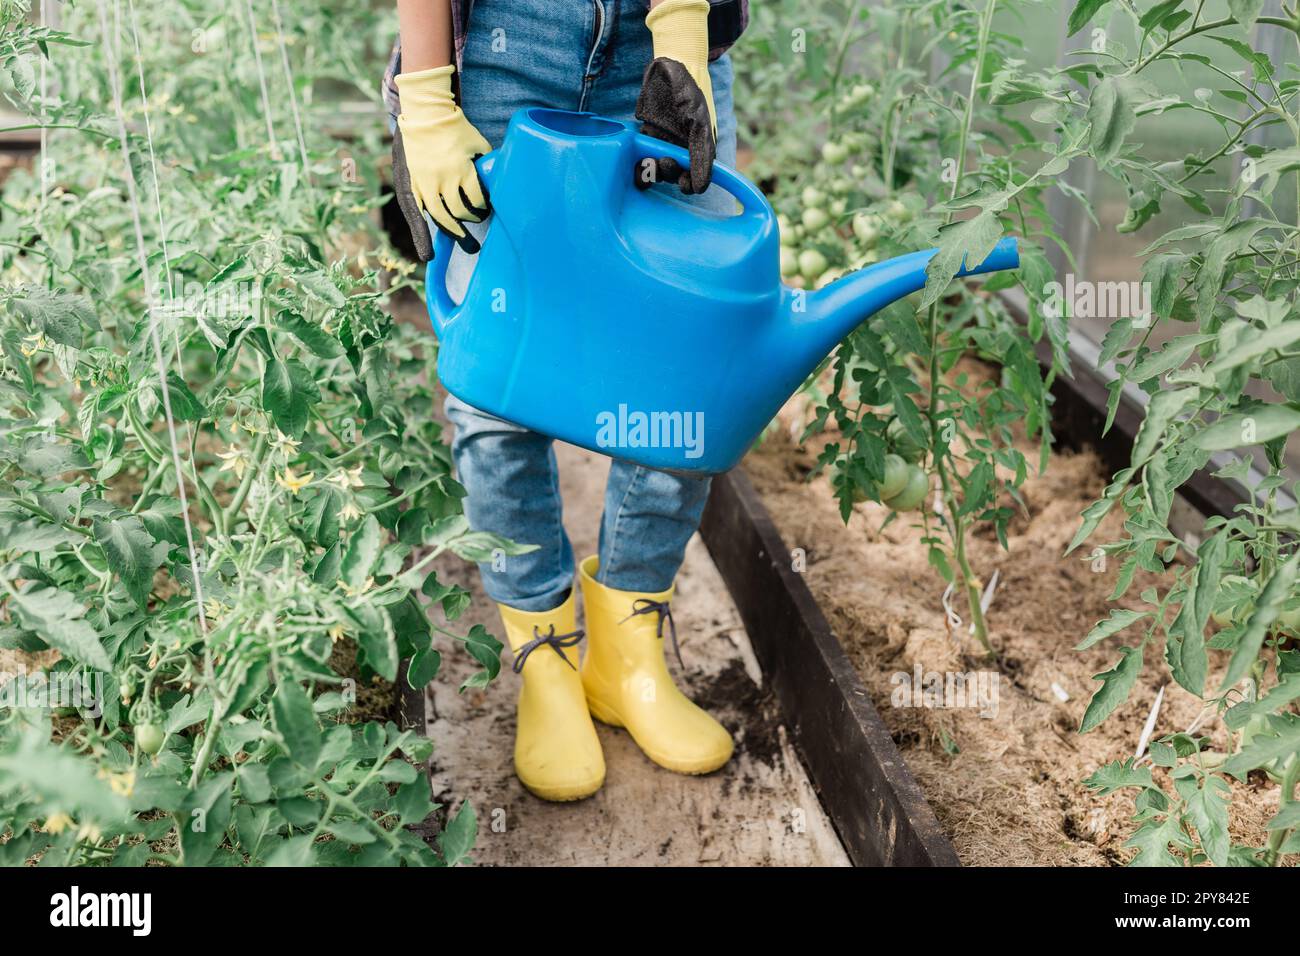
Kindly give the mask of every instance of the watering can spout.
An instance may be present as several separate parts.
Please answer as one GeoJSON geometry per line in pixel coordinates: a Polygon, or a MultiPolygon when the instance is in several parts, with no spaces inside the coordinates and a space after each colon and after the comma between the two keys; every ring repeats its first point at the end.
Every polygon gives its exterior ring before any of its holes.
{"type": "MultiPolygon", "coordinates": [[[[930,249],[887,260],[852,273],[807,296],[804,315],[793,314],[792,318],[803,327],[803,335],[817,340],[809,348],[819,359],[830,352],[841,339],[871,316],[895,301],[923,288],[926,280],[926,267],[938,250],[930,249]]],[[[1020,263],[1016,238],[1008,237],[999,241],[986,258],[972,268],[965,263],[957,276],[967,276],[1017,268],[1020,263]]]]}

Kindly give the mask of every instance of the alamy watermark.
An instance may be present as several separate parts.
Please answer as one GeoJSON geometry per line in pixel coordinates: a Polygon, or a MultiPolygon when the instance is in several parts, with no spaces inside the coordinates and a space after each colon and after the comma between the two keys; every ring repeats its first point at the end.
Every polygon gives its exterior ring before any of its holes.
{"type": "Polygon", "coordinates": [[[74,884],[67,893],[55,893],[50,899],[51,912],[49,918],[50,926],[58,928],[75,928],[82,927],[105,928],[117,927],[130,929],[133,936],[140,937],[151,935],[152,894],[147,892],[84,892],[74,884]]]}
{"type": "Polygon", "coordinates": [[[1042,312],[1046,318],[1072,318],[1133,319],[1135,327],[1146,327],[1151,321],[1152,300],[1151,283],[1143,281],[1103,281],[1077,280],[1073,273],[1066,273],[1064,283],[1053,281],[1046,283],[1043,288],[1042,312]]]}
{"type": "Polygon", "coordinates": [[[626,449],[645,448],[684,448],[686,459],[697,459],[704,454],[704,413],[684,411],[649,411],[629,410],[627,404],[620,404],[616,411],[601,411],[596,416],[597,433],[596,440],[597,447],[626,449]]]}
{"type": "Polygon", "coordinates": [[[20,665],[18,673],[0,670],[0,710],[19,709],[55,710],[65,708],[75,708],[85,716],[96,718],[102,715],[106,675],[101,672],[86,670],[56,670],[48,673],[44,671],[29,672],[20,665]]]}
{"type": "Polygon", "coordinates": [[[172,295],[156,305],[157,311],[179,318],[195,318],[202,317],[223,320],[255,315],[259,312],[261,297],[261,287],[259,283],[251,281],[223,284],[211,289],[198,281],[179,282],[172,295]]]}
{"type": "Polygon", "coordinates": [[[893,674],[889,680],[894,688],[891,694],[891,706],[898,708],[958,709],[975,709],[982,718],[995,718],[998,710],[1000,675],[995,671],[948,672],[925,671],[918,662],[911,673],[900,671],[893,674]]]}

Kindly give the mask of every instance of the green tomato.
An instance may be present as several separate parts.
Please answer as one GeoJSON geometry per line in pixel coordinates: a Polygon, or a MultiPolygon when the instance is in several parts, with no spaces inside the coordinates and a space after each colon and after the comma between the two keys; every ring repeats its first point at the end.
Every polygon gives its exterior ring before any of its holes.
{"type": "Polygon", "coordinates": [[[807,186],[802,190],[801,197],[804,208],[819,207],[825,202],[826,198],[825,194],[819,189],[813,186],[807,186]]]}
{"type": "Polygon", "coordinates": [[[853,232],[866,250],[874,247],[879,237],[879,228],[880,222],[879,217],[871,214],[859,214],[854,217],[852,224],[853,232]]]}
{"type": "Polygon", "coordinates": [[[853,86],[849,92],[842,99],[842,105],[847,108],[850,108],[861,105],[871,99],[875,94],[875,88],[869,83],[861,83],[853,86]]]}
{"type": "Polygon", "coordinates": [[[785,277],[797,274],[799,270],[799,266],[797,253],[789,247],[785,246],[780,246],[780,274],[785,277]]]}
{"type": "Polygon", "coordinates": [[[814,233],[824,228],[829,223],[830,218],[826,211],[816,206],[805,208],[801,217],[802,224],[809,233],[814,233]]]}
{"type": "Polygon", "coordinates": [[[819,250],[809,248],[799,253],[798,262],[801,274],[808,280],[814,280],[823,274],[829,266],[826,258],[819,250]]]}
{"type": "Polygon", "coordinates": [[[871,141],[869,137],[864,133],[854,132],[850,132],[843,135],[841,141],[848,150],[852,153],[857,153],[862,151],[867,148],[871,141]]]}
{"type": "Polygon", "coordinates": [[[1211,618],[1216,625],[1221,628],[1227,628],[1233,626],[1233,615],[1228,611],[1217,611],[1212,611],[1211,618]]]}
{"type": "Polygon", "coordinates": [[[165,741],[166,735],[162,727],[153,723],[136,724],[134,734],[136,743],[140,750],[150,756],[155,756],[160,752],[165,741]]]}
{"type": "Polygon", "coordinates": [[[878,494],[882,500],[896,496],[905,489],[911,474],[908,464],[899,455],[890,453],[885,456],[884,463],[884,478],[878,487],[878,494]]]}
{"type": "Polygon", "coordinates": [[[830,211],[833,216],[838,217],[843,215],[847,208],[847,203],[845,199],[841,198],[835,198],[830,203],[830,211]]]}
{"type": "Polygon", "coordinates": [[[907,432],[900,419],[895,418],[888,427],[886,434],[895,452],[911,464],[918,461],[925,455],[926,447],[920,444],[907,432]]]}
{"type": "Polygon", "coordinates": [[[840,196],[846,195],[853,190],[853,182],[846,177],[841,176],[834,179],[830,185],[830,191],[833,195],[840,196]]]}
{"type": "Polygon", "coordinates": [[[841,142],[834,140],[829,140],[822,146],[821,153],[822,157],[825,162],[832,165],[837,165],[841,164],[847,160],[849,156],[849,148],[841,142]]]}
{"type": "MultiPolygon", "coordinates": [[[[1217,608],[1212,611],[1211,617],[1215,624],[1221,628],[1228,628],[1244,622],[1249,612],[1249,605],[1238,604],[1235,608],[1229,607],[1217,608]]],[[[1220,592],[1228,589],[1239,590],[1244,587],[1254,591],[1254,584],[1247,578],[1241,575],[1225,575],[1220,582],[1220,592]]]]}
{"type": "Polygon", "coordinates": [[[898,200],[892,200],[888,205],[884,211],[885,217],[896,223],[901,223],[906,221],[911,218],[911,211],[905,204],[898,200]]]}
{"type": "Polygon", "coordinates": [[[903,512],[917,509],[924,503],[930,488],[930,482],[928,474],[917,465],[907,465],[907,481],[902,491],[895,495],[883,500],[885,505],[895,511],[903,512]]]}

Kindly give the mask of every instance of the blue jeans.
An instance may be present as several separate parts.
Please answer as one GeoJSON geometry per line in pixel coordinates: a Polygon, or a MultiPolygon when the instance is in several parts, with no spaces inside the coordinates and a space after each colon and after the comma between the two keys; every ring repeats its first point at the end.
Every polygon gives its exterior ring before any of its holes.
{"type": "MultiPolygon", "coordinates": [[[[495,148],[501,144],[510,117],[518,108],[536,106],[587,111],[617,119],[633,119],[643,72],[652,58],[652,39],[644,24],[646,6],[639,0],[477,0],[473,7],[464,56],[460,98],[468,118],[495,148]]],[[[455,427],[452,452],[460,481],[466,487],[465,512],[473,528],[539,547],[533,552],[479,565],[485,589],[493,600],[525,611],[544,611],[559,606],[566,598],[574,577],[574,552],[562,524],[558,474],[552,439],[474,409],[450,395],[444,408],[455,427]]],[[[708,495],[709,479],[671,474],[614,459],[606,487],[599,539],[599,582],[617,590],[659,592],[671,586],[690,537],[697,528],[708,495]]],[[[730,60],[724,55],[710,65],[718,129],[717,160],[735,166],[736,136],[730,60]]],[[[473,258],[456,249],[449,264],[447,283],[451,298],[460,300],[472,272],[473,258]]],[[[735,205],[730,196],[714,185],[703,196],[682,198],[724,212],[735,205]]],[[[480,238],[487,227],[471,227],[480,238]]]]}

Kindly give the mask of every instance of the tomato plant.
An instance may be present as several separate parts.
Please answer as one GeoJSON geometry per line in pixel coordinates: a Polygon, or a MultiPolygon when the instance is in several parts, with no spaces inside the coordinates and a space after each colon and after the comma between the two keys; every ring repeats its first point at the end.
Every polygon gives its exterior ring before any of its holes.
{"type": "Polygon", "coordinates": [[[1065,365],[1066,329],[1060,318],[1021,325],[992,293],[1017,282],[1015,275],[994,278],[977,287],[949,281],[965,258],[978,263],[1006,231],[1022,236],[1020,278],[1032,301],[1038,301],[1053,273],[1041,245],[1057,242],[1043,194],[1065,168],[1072,145],[1008,120],[1006,77],[1026,55],[1017,38],[991,30],[994,14],[1018,3],[994,0],[981,7],[905,0],[871,7],[852,2],[758,4],[738,58],[738,99],[775,103],[750,122],[755,178],[771,186],[781,225],[783,274],[795,287],[820,288],[845,272],[921,248],[938,245],[920,300],[895,303],[849,336],[830,360],[830,387],[822,388],[823,366],[808,381],[816,405],[803,439],[822,433],[833,420],[837,434],[820,453],[846,521],[856,500],[878,500],[898,513],[916,509],[932,566],[964,596],[975,635],[988,655],[994,652],[982,608],[984,584],[967,556],[966,539],[974,523],[989,523],[1002,543],[1031,464],[1013,443],[1018,426],[1041,439],[1038,467],[1045,467],[1051,440],[1046,379],[1034,354],[1035,343],[1048,336],[1054,357],[1049,376],[1065,365]],[[956,362],[972,353],[1001,368],[1000,379],[978,393],[956,362]],[[932,80],[928,62],[935,51],[948,58],[949,67],[932,80]]]}
{"type": "Polygon", "coordinates": [[[74,864],[457,863],[473,845],[474,811],[464,803],[433,849],[408,828],[436,811],[420,769],[431,743],[362,708],[361,697],[401,679],[423,688],[439,671],[434,630],[456,637],[483,667],[470,682],[482,686],[498,673],[500,644],[482,628],[453,631],[469,594],[439,583],[430,566],[448,550],[472,560],[514,545],[467,529],[433,402],[434,349],[427,334],[394,323],[386,304],[412,281],[378,227],[382,113],[374,80],[395,24],[365,6],[330,2],[296,9],[289,24],[271,4],[225,10],[184,0],[134,6],[109,0],[64,5],[61,29],[34,24],[25,4],[6,0],[0,12],[0,50],[10,103],[47,137],[41,162],[10,174],[0,195],[0,648],[59,654],[47,676],[78,675],[102,690],[99,709],[0,709],[0,860],[74,864]],[[371,103],[350,140],[332,139],[330,94],[371,103]]]}
{"type": "Polygon", "coordinates": [[[1285,447],[1300,421],[1300,336],[1296,169],[1300,167],[1294,67],[1278,65],[1263,46],[1251,45],[1249,29],[1300,34],[1294,9],[1284,17],[1260,16],[1260,3],[1229,4],[1228,16],[1210,17],[1202,4],[1170,0],[1141,11],[1119,5],[1080,2],[1070,20],[1071,33],[1105,22],[1101,10],[1138,39],[1131,51],[1107,41],[1103,50],[1080,51],[1081,66],[1072,75],[1088,87],[1088,101],[1057,105],[1063,124],[1089,127],[1088,150],[1100,168],[1124,184],[1130,205],[1119,231],[1146,233],[1154,215],[1172,205],[1192,210],[1191,222],[1149,237],[1142,275],[1152,286],[1150,321],[1116,321],[1103,342],[1102,360],[1118,363],[1111,394],[1112,419],[1126,383],[1137,385],[1149,396],[1130,462],[1086,513],[1071,548],[1090,539],[1108,512],[1122,511],[1124,536],[1099,546],[1099,553],[1122,562],[1114,598],[1124,597],[1138,568],[1165,575],[1169,586],[1144,590],[1138,609],[1116,609],[1085,638],[1081,647],[1129,633],[1116,666],[1103,674],[1080,729],[1096,727],[1128,699],[1144,666],[1147,647],[1157,647],[1176,684],[1204,702],[1210,721],[1152,742],[1148,756],[1163,778],[1133,759],[1107,764],[1088,781],[1099,793],[1136,789],[1138,829],[1130,842],[1144,865],[1275,864],[1283,854],[1300,852],[1300,718],[1293,705],[1300,696],[1300,596],[1296,483],[1288,475],[1285,447]],[[1174,492],[1198,470],[1206,468],[1250,486],[1251,499],[1231,516],[1210,518],[1193,541],[1169,530],[1174,492]],[[1133,136],[1139,120],[1175,110],[1195,111],[1218,128],[1216,147],[1182,156],[1157,155],[1133,136]],[[1265,846],[1242,846],[1231,839],[1231,794],[1253,772],[1279,785],[1279,806],[1265,846]],[[1196,67],[1215,75],[1218,89],[1199,88],[1189,97],[1154,80],[1162,66],[1196,67]],[[1241,172],[1227,184],[1228,156],[1241,172]],[[1214,716],[1221,718],[1225,731],[1215,738],[1214,716]]]}
{"type": "MultiPolygon", "coordinates": [[[[1092,164],[1121,185],[1129,199],[1118,233],[1149,233],[1163,210],[1182,209],[1190,220],[1151,236],[1140,262],[1151,305],[1150,313],[1116,317],[1101,344],[1100,365],[1114,365],[1107,430],[1126,388],[1138,387],[1148,398],[1131,461],[1085,514],[1071,551],[1093,536],[1108,512],[1122,511],[1124,537],[1098,546],[1093,555],[1121,562],[1115,600],[1125,597],[1138,569],[1168,576],[1168,588],[1143,591],[1144,610],[1117,609],[1084,638],[1081,648],[1136,631],[1087,708],[1080,730],[1096,727],[1128,698],[1154,644],[1176,682],[1222,719],[1227,749],[1216,749],[1207,725],[1156,739],[1148,756],[1163,776],[1133,759],[1107,764],[1088,781],[1099,792],[1137,790],[1136,864],[1269,864],[1300,850],[1300,715],[1300,568],[1297,487],[1287,465],[1286,444],[1300,422],[1300,324],[1295,305],[1300,279],[1300,131],[1295,70],[1252,41],[1264,30],[1296,43],[1300,12],[1283,4],[1284,17],[1262,15],[1260,2],[1229,3],[1226,14],[1211,16],[1201,0],[1130,4],[1080,0],[1070,15],[1067,66],[1038,68],[1017,39],[992,28],[994,17],[1024,8],[1011,0],[968,6],[937,3],[821,4],[811,11],[770,3],[757,10],[742,70],[744,93],[781,104],[752,123],[756,171],[772,189],[782,217],[782,272],[791,284],[819,288],[847,270],[933,243],[943,250],[917,309],[900,303],[849,337],[834,357],[831,387],[807,383],[818,404],[805,438],[835,422],[839,436],[821,455],[846,518],[857,499],[891,500],[899,458],[921,461],[938,483],[936,507],[922,516],[933,564],[965,591],[976,632],[991,651],[979,605],[978,575],[965,559],[963,539],[973,521],[990,521],[1001,537],[1027,464],[1009,443],[1010,426],[1022,418],[1048,451],[1047,396],[1031,348],[1045,334],[1056,358],[1047,380],[1065,367],[1069,309],[1050,308],[1043,296],[1053,275],[1041,250],[1030,248],[1018,278],[1031,305],[1028,327],[1018,328],[987,293],[1015,280],[997,276],[977,290],[946,282],[962,253],[979,255],[1005,228],[1071,255],[1054,233],[1044,190],[1075,161],[1092,164]],[[1198,469],[1252,484],[1252,500],[1230,518],[1212,518],[1193,540],[1182,539],[1168,527],[1175,493],[1198,469]],[[1252,772],[1279,785],[1280,806],[1266,846],[1239,846],[1230,840],[1231,793],[1252,772]],[[1222,134],[1216,145],[1181,155],[1158,155],[1136,131],[1189,112],[1222,134]],[[944,377],[963,353],[988,358],[1003,370],[997,390],[972,401],[944,377]],[[1212,87],[1186,88],[1190,70],[1211,78],[1212,87]],[[927,74],[933,52],[941,52],[937,82],[927,74]]],[[[1060,181],[1060,189],[1094,215],[1082,192],[1060,181]]]]}

